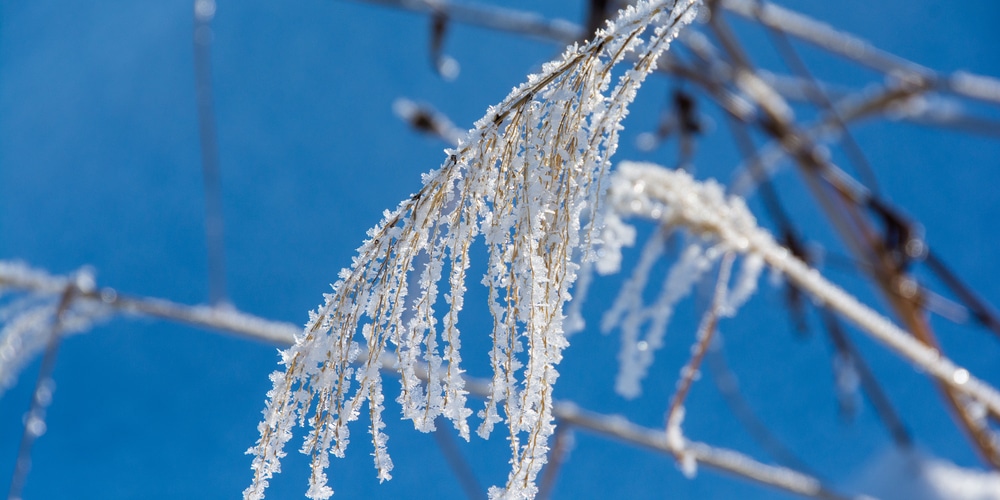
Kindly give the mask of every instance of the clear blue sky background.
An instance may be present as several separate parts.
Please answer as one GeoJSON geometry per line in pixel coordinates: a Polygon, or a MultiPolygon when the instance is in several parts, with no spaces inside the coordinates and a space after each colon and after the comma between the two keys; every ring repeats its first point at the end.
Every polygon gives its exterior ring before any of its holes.
{"type": "MultiPolygon", "coordinates": [[[[454,83],[435,77],[428,61],[428,20],[423,16],[338,0],[267,1],[220,2],[214,25],[213,80],[223,180],[228,287],[233,304],[256,315],[301,324],[383,211],[418,189],[421,173],[440,165],[443,144],[414,134],[391,114],[391,102],[400,95],[434,104],[465,128],[560,49],[552,45],[463,26],[453,26],[446,50],[463,65],[454,83]]],[[[100,283],[126,292],[197,304],[207,299],[202,186],[194,89],[191,1],[37,2],[0,3],[0,259],[19,259],[59,274],[93,265],[100,283]]],[[[36,444],[26,498],[235,498],[248,483],[250,458],[242,453],[252,444],[276,357],[274,347],[159,321],[117,319],[62,344],[47,432],[36,444]]],[[[1000,146],[997,141],[901,124],[863,124],[856,131],[888,197],[925,225],[929,243],[990,301],[1000,302],[997,219],[1000,210],[1000,146]]],[[[723,324],[729,360],[755,410],[808,464],[838,484],[890,442],[867,406],[850,425],[838,418],[832,380],[829,342],[819,332],[802,339],[790,331],[779,290],[765,286],[745,315],[723,324]]],[[[1000,75],[1000,6],[993,0],[964,1],[958,9],[945,2],[892,0],[872,2],[794,2],[796,7],[929,67],[1000,75]]],[[[580,433],[557,487],[558,498],[775,498],[774,492],[704,470],[689,482],[667,458],[580,433]]],[[[617,338],[589,331],[575,337],[568,351],[556,394],[591,409],[621,413],[644,425],[661,426],[665,404],[694,332],[693,314],[684,311],[673,326],[641,399],[628,403],[612,393],[617,338]]],[[[461,498],[461,492],[432,438],[395,419],[399,411],[392,402],[387,413],[395,480],[378,485],[360,424],[346,460],[336,460],[329,476],[339,498],[461,498]]],[[[953,427],[932,385],[870,341],[858,340],[923,448],[966,466],[977,460],[953,427]]],[[[705,379],[691,396],[685,430],[690,437],[768,458],[735,422],[711,382],[705,379]]],[[[985,379],[1000,384],[1000,350],[986,333],[934,320],[948,352],[985,379]]],[[[38,362],[0,402],[0,490],[6,491],[38,362]]],[[[488,443],[477,439],[462,448],[483,486],[504,482],[509,454],[501,433],[488,443]]],[[[718,119],[697,160],[698,175],[726,178],[738,160],[718,119]]],[[[648,84],[625,125],[630,135],[653,128],[670,86],[656,78],[648,84]]],[[[296,498],[305,491],[307,467],[293,440],[283,474],[273,481],[270,498],[296,498]]],[[[780,179],[809,238],[827,238],[792,171],[780,179]]],[[[819,77],[854,84],[879,78],[803,48],[819,77]]],[[[486,343],[476,337],[477,307],[470,305],[463,355],[472,374],[485,375],[486,343]]],[[[582,1],[515,2],[506,5],[580,21],[582,1]]],[[[775,61],[761,34],[735,22],[762,64],[775,61]]],[[[590,324],[613,297],[620,278],[599,281],[590,324]]],[[[617,158],[671,162],[672,148],[641,154],[627,142],[617,158]]],[[[856,286],[858,280],[848,271],[830,269],[833,279],[856,286]]],[[[873,297],[868,287],[854,287],[864,300],[873,297]]]]}

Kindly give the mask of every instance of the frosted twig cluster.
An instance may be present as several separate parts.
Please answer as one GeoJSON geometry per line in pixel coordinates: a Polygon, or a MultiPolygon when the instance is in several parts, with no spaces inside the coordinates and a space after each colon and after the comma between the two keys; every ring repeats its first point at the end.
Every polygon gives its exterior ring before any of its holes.
{"type": "Polygon", "coordinates": [[[487,112],[438,170],[425,175],[423,188],[386,215],[359,250],[352,266],[344,271],[293,347],[282,354],[283,372],[274,372],[257,446],[252,449],[254,478],[244,497],[262,498],[296,424],[310,426],[301,451],[311,457],[309,498],[327,498],[333,493],[325,476],[330,454],[342,456],[350,438],[349,423],[358,418],[367,401],[376,470],[381,481],[391,477],[392,463],[386,450],[380,356],[391,346],[395,351],[403,416],[423,431],[434,430],[437,417],[449,419],[462,437],[469,438],[468,408],[462,375],[458,316],[463,307],[471,244],[481,235],[488,249],[487,273],[481,281],[488,289],[493,323],[490,355],[493,377],[477,433],[485,439],[499,422],[506,424],[512,453],[512,468],[505,487],[490,488],[491,498],[532,498],[536,493],[535,479],[546,459],[548,438],[553,433],[552,392],[565,343],[563,308],[580,266],[574,260],[588,257],[604,177],[616,148],[621,124],[636,91],[682,27],[694,19],[696,0],[643,2],[625,10],[583,46],[574,45],[487,112]],[[612,88],[613,69],[625,60],[631,61],[612,88]],[[436,311],[441,283],[446,282],[445,311],[436,311]],[[426,384],[414,372],[419,362],[428,365],[426,384]],[[419,289],[410,290],[409,274],[417,272],[419,289]]]}
{"type": "Polygon", "coordinates": [[[823,304],[893,350],[900,356],[957,392],[966,396],[992,412],[1000,411],[1000,392],[942,355],[938,350],[925,345],[881,315],[827,280],[776,242],[767,231],[759,227],[742,198],[725,195],[723,188],[713,181],[698,182],[685,172],[669,170],[653,164],[623,163],[612,178],[607,201],[610,213],[623,217],[639,217],[654,220],[668,226],[679,226],[706,242],[762,261],[823,304]]]}

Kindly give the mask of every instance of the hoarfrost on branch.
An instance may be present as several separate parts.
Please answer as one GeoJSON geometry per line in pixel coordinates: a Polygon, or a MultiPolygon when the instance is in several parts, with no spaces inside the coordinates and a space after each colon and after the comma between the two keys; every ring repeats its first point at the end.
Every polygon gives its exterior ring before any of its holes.
{"type": "Polygon", "coordinates": [[[617,145],[621,124],[638,88],[682,27],[695,19],[696,0],[643,2],[624,10],[588,43],[572,46],[488,112],[449,155],[443,167],[424,176],[424,186],[371,229],[352,266],[344,271],[293,346],[281,355],[285,371],[274,373],[257,445],[252,448],[254,479],[243,495],[249,499],[262,498],[296,424],[311,426],[300,451],[311,457],[310,498],[328,498],[332,493],[325,478],[330,453],[341,457],[349,439],[348,423],[357,419],[367,402],[378,478],[388,480],[391,467],[382,430],[381,355],[394,348],[401,387],[402,415],[422,431],[432,430],[439,415],[451,421],[462,437],[469,438],[468,410],[461,365],[458,314],[463,304],[471,244],[481,235],[488,249],[487,273],[481,281],[489,290],[493,346],[489,354],[494,374],[477,433],[485,439],[499,422],[507,426],[512,456],[507,485],[490,489],[491,498],[531,498],[538,492],[534,481],[546,459],[548,439],[553,432],[552,389],[566,342],[563,309],[582,261],[594,260],[589,250],[600,222],[598,208],[604,180],[617,145]],[[443,279],[449,283],[441,322],[435,309],[443,279]],[[629,64],[612,87],[612,69],[627,60],[629,64]],[[428,366],[427,382],[418,379],[415,368],[420,362],[428,366]],[[419,290],[409,290],[408,275],[419,272],[419,290]]]}

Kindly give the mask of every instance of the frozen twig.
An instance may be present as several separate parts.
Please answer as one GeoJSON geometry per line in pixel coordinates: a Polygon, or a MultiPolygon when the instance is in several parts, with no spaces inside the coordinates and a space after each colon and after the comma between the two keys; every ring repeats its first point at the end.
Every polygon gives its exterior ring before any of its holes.
{"type": "Polygon", "coordinates": [[[701,363],[709,349],[717,328],[717,324],[721,316],[725,316],[724,303],[730,273],[734,257],[730,252],[722,261],[712,302],[708,309],[703,316],[696,335],[696,341],[691,350],[692,354],[687,363],[681,370],[681,377],[677,384],[677,389],[671,400],[667,413],[667,422],[673,421],[678,411],[683,411],[682,409],[688,393],[694,381],[699,378],[701,363]]]}
{"type": "Polygon", "coordinates": [[[880,49],[856,36],[835,29],[827,24],[773,3],[761,0],[719,0],[719,4],[726,10],[813,44],[827,51],[889,75],[896,75],[932,81],[937,87],[967,98],[1000,105],[1000,80],[963,71],[950,74],[940,74],[928,68],[880,49]]]}
{"type": "Polygon", "coordinates": [[[668,439],[663,430],[646,428],[633,423],[622,417],[597,414],[581,409],[570,403],[558,403],[553,412],[561,420],[583,429],[631,444],[673,455],[684,451],[700,464],[772,487],[808,497],[827,499],[837,499],[848,498],[834,493],[814,477],[783,467],[764,464],[738,452],[715,447],[699,442],[687,441],[683,450],[678,450],[668,439]]]}
{"type": "Polygon", "coordinates": [[[52,393],[55,387],[52,377],[59,345],[61,341],[64,318],[78,292],[92,287],[93,281],[89,274],[82,272],[74,280],[69,280],[61,294],[52,319],[48,334],[47,344],[32,397],[30,408],[26,415],[17,457],[9,488],[8,499],[17,500],[22,499],[22,491],[31,467],[31,450],[36,439],[46,431],[46,411],[52,400],[52,393]]]}
{"type": "Polygon", "coordinates": [[[764,230],[759,228],[741,198],[726,198],[721,187],[713,182],[699,183],[683,172],[671,171],[651,164],[623,163],[613,179],[608,201],[624,216],[636,216],[682,226],[693,232],[715,238],[729,246],[732,250],[745,254],[757,254],[773,269],[781,273],[825,306],[847,319],[905,359],[957,393],[966,395],[992,411],[1000,411],[1000,394],[992,387],[942,355],[938,350],[925,345],[878,313],[824,278],[780,245],[764,230]]]}
{"type": "MultiPolygon", "coordinates": [[[[268,320],[227,307],[216,307],[205,305],[186,305],[160,298],[128,296],[110,287],[91,288],[76,291],[74,302],[88,304],[93,308],[101,308],[127,315],[144,316],[178,322],[213,330],[222,331],[249,339],[280,345],[291,345],[301,329],[296,325],[268,320]]],[[[70,278],[51,275],[19,263],[0,261],[0,291],[30,293],[45,297],[57,297],[70,278]]]]}

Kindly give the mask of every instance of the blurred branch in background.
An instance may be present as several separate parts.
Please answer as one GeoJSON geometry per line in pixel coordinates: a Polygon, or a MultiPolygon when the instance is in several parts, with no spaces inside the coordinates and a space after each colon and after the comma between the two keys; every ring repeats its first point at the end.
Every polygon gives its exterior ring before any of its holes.
{"type": "Polygon", "coordinates": [[[197,104],[205,205],[206,248],[208,269],[209,301],[212,305],[218,306],[228,302],[226,287],[225,242],[221,179],[221,170],[212,91],[211,48],[213,35],[211,23],[216,11],[215,0],[194,0],[194,21],[193,38],[197,104]]]}

